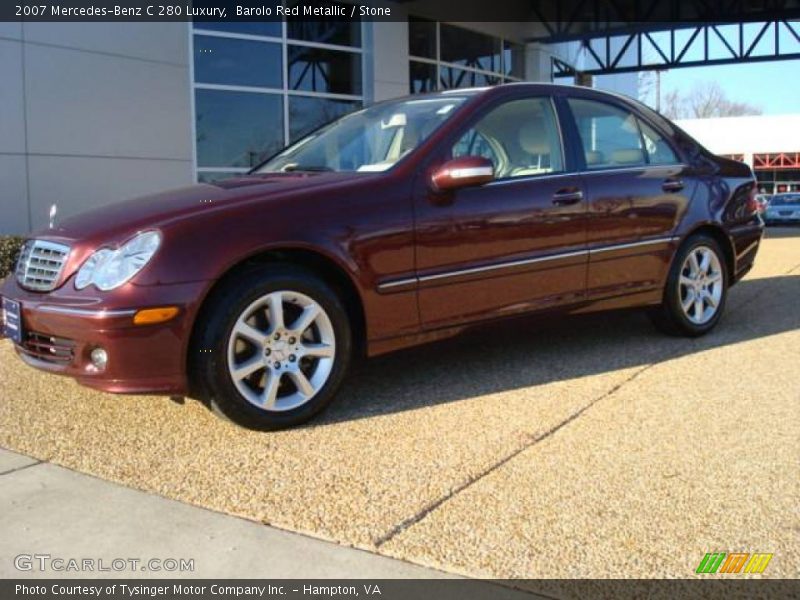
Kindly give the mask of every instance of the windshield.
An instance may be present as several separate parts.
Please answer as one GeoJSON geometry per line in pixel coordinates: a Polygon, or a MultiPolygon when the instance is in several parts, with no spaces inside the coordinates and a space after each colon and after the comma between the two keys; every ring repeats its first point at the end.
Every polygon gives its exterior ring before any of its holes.
{"type": "Polygon", "coordinates": [[[770,203],[770,206],[793,205],[800,204],[800,194],[796,194],[792,195],[777,195],[773,197],[770,203]]]}
{"type": "Polygon", "coordinates": [[[379,104],[348,115],[303,138],[255,170],[255,173],[297,171],[345,171],[374,172],[385,171],[418,146],[455,112],[456,108],[466,100],[466,96],[449,96],[444,97],[413,99],[379,104]]]}

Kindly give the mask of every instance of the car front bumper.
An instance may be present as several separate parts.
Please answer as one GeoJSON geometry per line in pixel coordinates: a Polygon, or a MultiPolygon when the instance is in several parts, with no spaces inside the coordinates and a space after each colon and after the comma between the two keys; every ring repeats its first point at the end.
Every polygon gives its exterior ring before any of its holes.
{"type": "Polygon", "coordinates": [[[103,293],[88,289],[75,291],[70,281],[51,293],[30,292],[21,288],[11,275],[0,288],[0,296],[21,302],[22,344],[14,344],[17,354],[28,365],[49,372],[73,377],[81,384],[108,392],[177,394],[186,393],[188,388],[186,374],[186,351],[198,302],[207,286],[206,282],[151,286],[139,286],[128,284],[113,292],[103,293]],[[148,325],[135,325],[133,319],[138,310],[162,306],[178,306],[179,313],[167,322],[148,325]],[[96,347],[106,351],[109,360],[103,369],[94,365],[90,357],[96,347]]]}

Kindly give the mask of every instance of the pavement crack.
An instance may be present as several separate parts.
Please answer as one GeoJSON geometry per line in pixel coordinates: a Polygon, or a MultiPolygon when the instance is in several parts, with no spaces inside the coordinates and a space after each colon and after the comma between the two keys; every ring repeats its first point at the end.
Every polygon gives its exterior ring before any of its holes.
{"type": "MultiPolygon", "coordinates": [[[[386,533],[374,541],[375,547],[379,548],[400,534],[412,527],[448,501],[505,465],[526,450],[547,439],[566,426],[577,419],[597,403],[614,394],[623,387],[654,366],[664,361],[659,361],[645,365],[638,369],[628,377],[575,412],[565,419],[546,431],[537,435],[529,435],[526,442],[483,470],[469,478],[445,494],[424,506],[421,510],[398,524],[386,533]]],[[[669,360],[671,356],[664,359],[669,360]]]]}
{"type": "Polygon", "coordinates": [[[4,471],[0,471],[0,476],[11,474],[28,468],[40,465],[45,463],[47,461],[41,460],[36,460],[35,462],[25,465],[4,471]]]}
{"type": "MultiPolygon", "coordinates": [[[[538,435],[531,435],[527,441],[502,458],[478,473],[470,477],[448,492],[435,500],[427,504],[415,514],[399,523],[374,541],[376,549],[381,547],[425,518],[448,501],[494,472],[528,449],[545,440],[578,418],[599,402],[615,394],[626,385],[653,367],[671,360],[682,353],[682,349],[677,349],[662,358],[640,368],[625,379],[550,429],[538,435]]],[[[748,304],[761,295],[757,293],[743,301],[740,305],[748,304]]],[[[800,263],[785,272],[783,275],[790,275],[800,268],[800,263]]]]}
{"type": "MultiPolygon", "coordinates": [[[[382,546],[424,519],[430,514],[448,501],[502,467],[524,451],[547,439],[582,415],[599,402],[615,394],[626,385],[654,366],[668,362],[682,353],[682,349],[677,349],[660,359],[641,367],[621,382],[617,384],[550,429],[538,435],[529,435],[526,442],[480,472],[470,477],[448,492],[435,500],[427,504],[415,514],[402,521],[374,541],[376,549],[382,546]]],[[[741,302],[739,306],[748,304],[761,295],[757,293],[741,302]]],[[[790,275],[800,268],[800,263],[786,271],[783,275],[790,275]]],[[[730,312],[736,310],[732,308],[730,312]]]]}

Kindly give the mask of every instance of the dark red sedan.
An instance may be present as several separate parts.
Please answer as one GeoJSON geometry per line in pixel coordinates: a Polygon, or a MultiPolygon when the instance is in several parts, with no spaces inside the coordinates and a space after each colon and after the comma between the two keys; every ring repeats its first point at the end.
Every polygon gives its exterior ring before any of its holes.
{"type": "Polygon", "coordinates": [[[180,394],[197,393],[236,422],[266,430],[294,425],[311,418],[333,399],[355,352],[372,356],[450,335],[471,324],[530,312],[574,313],[647,306],[659,328],[691,337],[709,332],[720,320],[729,288],[751,268],[764,228],[756,212],[754,176],[747,165],[713,155],[662,116],[631,100],[589,89],[538,84],[514,84],[482,90],[456,90],[375,104],[319,129],[241,178],[181,188],[95,210],[38,233],[24,244],[15,274],[2,287],[5,335],[12,338],[19,356],[31,366],[77,378],[80,383],[111,392],[180,394]]]}

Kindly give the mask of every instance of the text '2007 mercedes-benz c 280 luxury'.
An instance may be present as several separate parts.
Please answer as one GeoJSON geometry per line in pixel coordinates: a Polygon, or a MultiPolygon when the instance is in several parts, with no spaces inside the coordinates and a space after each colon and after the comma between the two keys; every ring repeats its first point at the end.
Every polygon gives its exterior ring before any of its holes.
{"type": "Polygon", "coordinates": [[[694,336],[709,332],[721,317],[729,288],[751,268],[764,229],[756,209],[754,176],[747,165],[713,155],[662,116],[634,101],[589,89],[543,84],[513,84],[486,89],[456,90],[377,103],[320,128],[240,178],[182,188],[93,210],[35,234],[23,246],[14,275],[3,284],[4,330],[24,362],[41,369],[70,376],[96,389],[124,393],[197,394],[235,422],[263,430],[306,422],[332,400],[357,352],[372,356],[450,335],[468,325],[534,311],[565,314],[631,307],[648,307],[655,323],[666,332],[694,336]]]}

